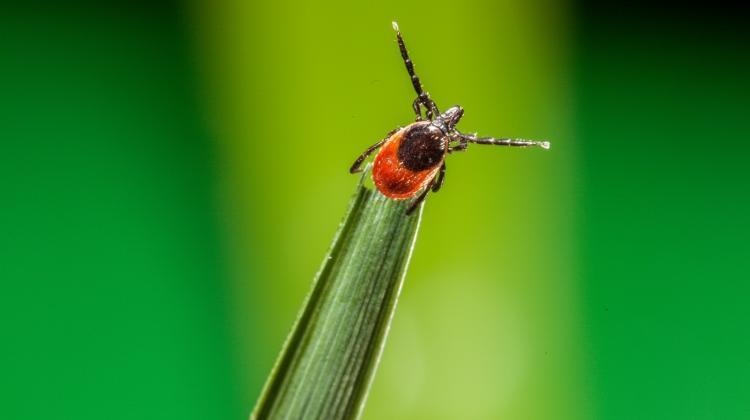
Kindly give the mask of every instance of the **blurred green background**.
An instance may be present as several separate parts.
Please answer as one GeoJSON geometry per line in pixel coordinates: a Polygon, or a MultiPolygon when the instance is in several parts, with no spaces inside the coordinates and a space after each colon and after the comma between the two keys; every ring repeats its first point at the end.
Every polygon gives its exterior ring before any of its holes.
{"type": "Polygon", "coordinates": [[[615,7],[596,2],[472,1],[457,3],[244,2],[227,0],[214,2],[80,1],[65,3],[38,1],[3,8],[0,18],[0,317],[2,324],[0,417],[10,419],[244,419],[249,414],[335,230],[357,179],[345,172],[355,156],[389,130],[412,120],[412,93],[389,23],[397,18],[424,84],[441,107],[460,103],[467,111],[459,127],[482,134],[552,140],[551,151],[472,147],[468,153],[451,156],[444,190],[429,199],[412,265],[364,418],[369,419],[750,419],[750,346],[748,182],[750,82],[747,27],[740,8],[638,3],[615,7]]]}

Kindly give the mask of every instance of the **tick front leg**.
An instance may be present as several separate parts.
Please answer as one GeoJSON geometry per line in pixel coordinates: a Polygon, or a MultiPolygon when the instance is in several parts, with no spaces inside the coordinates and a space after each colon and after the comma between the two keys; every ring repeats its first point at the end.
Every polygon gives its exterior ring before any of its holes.
{"type": "Polygon", "coordinates": [[[357,173],[362,171],[361,165],[368,156],[377,149],[381,146],[395,133],[402,128],[400,127],[390,131],[385,138],[374,144],[364,151],[355,161],[348,172],[353,173],[357,173]]]}
{"type": "Polygon", "coordinates": [[[537,146],[548,150],[551,144],[547,141],[537,141],[522,139],[503,138],[485,137],[478,137],[474,134],[465,134],[458,132],[456,132],[455,136],[464,142],[469,142],[479,144],[516,147],[530,147],[537,146]]]}

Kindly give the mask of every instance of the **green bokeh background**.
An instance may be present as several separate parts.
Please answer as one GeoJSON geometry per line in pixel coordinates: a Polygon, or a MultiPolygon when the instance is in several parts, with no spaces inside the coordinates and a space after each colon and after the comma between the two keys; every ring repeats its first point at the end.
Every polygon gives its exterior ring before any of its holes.
{"type": "Polygon", "coordinates": [[[422,80],[440,106],[460,104],[467,110],[460,127],[480,134],[550,139],[551,151],[472,147],[467,153],[451,156],[444,190],[429,199],[412,265],[364,418],[369,419],[750,419],[750,348],[748,175],[750,88],[748,34],[736,10],[634,4],[616,10],[589,2],[470,1],[461,3],[240,2],[211,2],[31,2],[0,13],[0,319],[2,323],[0,419],[246,419],[340,219],[356,179],[345,172],[354,157],[390,129],[410,121],[412,93],[393,39],[390,20],[398,19],[422,80]]]}

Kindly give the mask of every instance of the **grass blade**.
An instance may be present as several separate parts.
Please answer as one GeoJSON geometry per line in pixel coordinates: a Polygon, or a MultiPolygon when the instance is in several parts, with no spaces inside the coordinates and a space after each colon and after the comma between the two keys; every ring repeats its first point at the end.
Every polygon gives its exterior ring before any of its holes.
{"type": "Polygon", "coordinates": [[[250,419],[321,419],[330,420],[359,418],[380,357],[415,241],[422,209],[410,216],[404,215],[408,202],[396,202],[363,185],[370,171],[366,170],[351,201],[347,214],[341,224],[292,331],[285,344],[250,419]]]}

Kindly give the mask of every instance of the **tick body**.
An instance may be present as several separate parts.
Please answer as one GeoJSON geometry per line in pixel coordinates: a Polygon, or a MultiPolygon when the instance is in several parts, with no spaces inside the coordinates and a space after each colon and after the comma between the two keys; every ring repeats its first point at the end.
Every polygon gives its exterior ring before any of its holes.
{"type": "Polygon", "coordinates": [[[537,146],[547,149],[550,143],[544,141],[532,141],[519,139],[484,137],[459,132],[455,127],[465,112],[460,106],[454,106],[441,113],[435,103],[423,89],[407,51],[398,27],[394,21],[393,26],[397,34],[398,45],[417,97],[412,104],[416,117],[416,121],[404,127],[393,130],[383,139],[371,146],[358,157],[350,169],[351,173],[359,172],[365,159],[376,150],[380,149],[375,158],[372,173],[374,183],[380,192],[388,198],[400,200],[416,197],[407,210],[407,214],[412,213],[426,197],[429,191],[437,192],[441,188],[446,172],[445,158],[447,154],[466,150],[469,143],[521,147],[537,146]]]}
{"type": "Polygon", "coordinates": [[[397,131],[384,143],[375,159],[372,171],[374,182],[381,193],[390,198],[399,200],[410,198],[423,189],[430,180],[434,178],[444,160],[447,148],[443,133],[428,121],[414,123],[397,131]]]}

